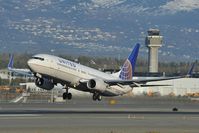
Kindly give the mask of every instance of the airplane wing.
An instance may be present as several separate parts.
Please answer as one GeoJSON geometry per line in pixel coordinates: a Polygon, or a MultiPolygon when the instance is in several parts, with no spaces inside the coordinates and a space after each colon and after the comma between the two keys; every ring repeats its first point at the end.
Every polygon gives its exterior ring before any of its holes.
{"type": "Polygon", "coordinates": [[[12,72],[23,75],[30,77],[33,77],[34,76],[32,72],[28,69],[19,69],[13,68],[14,61],[14,57],[11,53],[10,58],[10,59],[7,67],[10,72],[12,72]]]}
{"type": "MultiPolygon", "coordinates": [[[[177,77],[167,77],[152,79],[142,79],[128,80],[104,80],[104,82],[110,85],[119,85],[117,84],[124,85],[133,85],[141,87],[142,86],[149,86],[145,84],[149,82],[160,81],[167,80],[176,79],[183,78],[187,76],[179,76],[177,77]]],[[[165,85],[157,85],[160,86],[167,86],[165,85]]],[[[155,85],[148,85],[151,86],[157,86],[155,85]]]]}
{"type": "MultiPolygon", "coordinates": [[[[119,86],[128,85],[132,87],[147,87],[162,86],[172,86],[168,84],[145,84],[147,83],[157,81],[169,80],[174,79],[178,79],[188,77],[186,76],[178,76],[176,77],[166,77],[151,79],[143,79],[127,80],[103,80],[104,82],[105,83],[109,85],[110,86],[117,85],[119,86]]],[[[81,79],[79,82],[82,84],[84,84],[86,86],[89,81],[90,80],[81,79]]]]}

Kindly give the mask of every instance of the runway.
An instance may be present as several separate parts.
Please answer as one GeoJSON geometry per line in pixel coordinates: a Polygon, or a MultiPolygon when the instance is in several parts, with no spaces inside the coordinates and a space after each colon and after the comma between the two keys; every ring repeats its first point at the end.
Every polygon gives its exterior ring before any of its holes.
{"type": "Polygon", "coordinates": [[[144,101],[147,99],[116,99],[119,101],[114,105],[110,105],[107,99],[101,102],[94,102],[89,99],[74,99],[76,100],[65,103],[57,104],[40,103],[16,104],[1,104],[0,109],[0,131],[3,132],[9,133],[13,132],[18,133],[24,132],[35,133],[52,133],[56,132],[79,133],[147,133],[198,133],[199,129],[198,123],[199,123],[199,102],[165,100],[161,101],[156,99],[144,101]],[[172,109],[174,106],[179,108],[179,111],[174,112],[172,109]]]}

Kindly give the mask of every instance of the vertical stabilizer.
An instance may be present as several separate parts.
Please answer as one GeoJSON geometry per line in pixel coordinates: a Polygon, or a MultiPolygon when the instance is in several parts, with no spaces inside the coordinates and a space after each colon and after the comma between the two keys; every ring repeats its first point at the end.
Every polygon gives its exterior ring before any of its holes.
{"type": "Polygon", "coordinates": [[[193,70],[195,66],[196,62],[197,64],[197,59],[192,65],[189,70],[187,74],[187,77],[192,77],[193,70]]]}
{"type": "Polygon", "coordinates": [[[140,46],[140,45],[141,44],[137,43],[134,48],[130,55],[129,56],[124,63],[122,68],[120,72],[119,78],[123,80],[131,80],[133,76],[135,68],[135,66],[139,50],[140,46]]]}
{"type": "Polygon", "coordinates": [[[10,56],[10,58],[7,68],[8,66],[8,70],[9,69],[13,68],[14,61],[13,57],[14,57],[12,53],[10,56]]]}

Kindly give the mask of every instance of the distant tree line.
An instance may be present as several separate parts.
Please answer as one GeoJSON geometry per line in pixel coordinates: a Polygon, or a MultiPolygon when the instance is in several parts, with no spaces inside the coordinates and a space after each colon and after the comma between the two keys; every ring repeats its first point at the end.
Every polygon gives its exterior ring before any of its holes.
{"type": "MultiPolygon", "coordinates": [[[[120,69],[123,64],[125,60],[126,59],[119,59],[108,57],[95,57],[81,56],[73,57],[75,56],[63,55],[57,55],[59,56],[76,62],[84,65],[89,66],[94,68],[103,70],[104,69],[116,69],[116,70],[120,69]]],[[[190,67],[192,63],[193,62],[165,62],[161,61],[159,64],[159,72],[164,72],[169,75],[174,73],[179,73],[183,74],[187,72],[190,67]]],[[[27,54],[14,54],[14,67],[19,68],[27,68],[27,63],[28,59],[33,55],[27,54]]],[[[138,57],[135,70],[137,72],[145,72],[145,74],[148,70],[148,66],[147,61],[148,60],[141,58],[138,57]]],[[[4,53],[0,54],[0,69],[8,68],[7,67],[7,65],[9,61],[9,56],[11,56],[7,53],[4,53]]],[[[198,72],[199,70],[198,63],[196,63],[195,71],[198,72]]]]}

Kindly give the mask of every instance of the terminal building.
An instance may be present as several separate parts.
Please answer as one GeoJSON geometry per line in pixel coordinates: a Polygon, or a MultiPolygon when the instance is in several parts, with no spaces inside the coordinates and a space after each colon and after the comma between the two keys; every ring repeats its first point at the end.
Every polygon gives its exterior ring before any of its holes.
{"type": "Polygon", "coordinates": [[[133,90],[133,94],[136,95],[141,95],[145,94],[150,95],[154,95],[152,94],[163,96],[188,96],[192,94],[199,94],[199,78],[182,78],[180,79],[176,79],[161,81],[157,81],[148,83],[148,84],[157,85],[166,85],[164,86],[143,87],[135,87],[133,90]]]}

